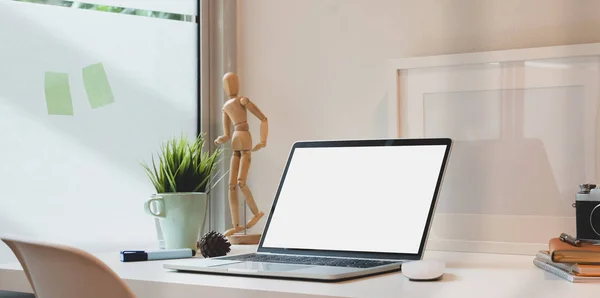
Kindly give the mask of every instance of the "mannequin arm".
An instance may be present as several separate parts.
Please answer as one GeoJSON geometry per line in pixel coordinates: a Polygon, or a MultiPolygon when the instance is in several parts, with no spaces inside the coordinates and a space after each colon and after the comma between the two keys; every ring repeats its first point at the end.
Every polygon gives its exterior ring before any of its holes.
{"type": "Polygon", "coordinates": [[[231,135],[231,120],[227,113],[223,112],[222,117],[223,125],[224,135],[220,136],[215,140],[215,144],[219,145],[224,143],[228,141],[230,139],[231,135]]]}
{"type": "Polygon", "coordinates": [[[257,106],[246,97],[241,98],[241,102],[247,109],[249,111],[254,115],[261,121],[260,136],[260,143],[254,147],[253,152],[261,148],[266,147],[266,144],[268,136],[268,122],[267,118],[257,106]]]}

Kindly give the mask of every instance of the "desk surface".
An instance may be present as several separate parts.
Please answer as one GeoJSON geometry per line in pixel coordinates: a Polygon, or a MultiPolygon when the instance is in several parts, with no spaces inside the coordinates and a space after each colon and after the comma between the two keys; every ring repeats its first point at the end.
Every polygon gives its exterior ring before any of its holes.
{"type": "MultiPolygon", "coordinates": [[[[429,251],[425,255],[424,259],[440,259],[446,261],[447,265],[446,273],[441,281],[431,282],[410,282],[399,272],[338,283],[323,283],[209,275],[194,273],[182,273],[169,271],[162,268],[163,261],[121,263],[117,252],[96,255],[122,277],[139,297],[329,297],[478,297],[483,296],[487,298],[500,297],[596,297],[600,291],[600,284],[573,284],[535,267],[532,262],[534,256],[506,255],[429,251]]],[[[0,265],[0,290],[32,292],[20,265],[16,263],[0,265]]],[[[231,254],[255,251],[255,246],[233,246],[231,254]]]]}

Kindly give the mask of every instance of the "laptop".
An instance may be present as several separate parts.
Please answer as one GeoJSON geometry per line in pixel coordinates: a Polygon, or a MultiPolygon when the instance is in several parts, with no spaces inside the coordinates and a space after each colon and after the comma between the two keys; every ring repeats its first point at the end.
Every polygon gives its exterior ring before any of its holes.
{"type": "Polygon", "coordinates": [[[403,262],[421,259],[425,248],[452,143],[451,139],[404,139],[305,141],[294,143],[290,153],[256,253],[252,253],[203,259],[199,258],[172,260],[162,265],[169,270],[234,275],[322,281],[339,281],[400,270],[403,262]]]}

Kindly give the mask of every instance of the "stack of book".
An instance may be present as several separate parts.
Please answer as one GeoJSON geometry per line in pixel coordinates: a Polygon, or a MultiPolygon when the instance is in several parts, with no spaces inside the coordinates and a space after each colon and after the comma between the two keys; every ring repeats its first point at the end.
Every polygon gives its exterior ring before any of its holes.
{"type": "Polygon", "coordinates": [[[549,250],[543,250],[538,252],[533,262],[536,266],[568,281],[573,282],[600,282],[600,245],[596,245],[589,243],[582,243],[578,247],[562,241],[558,238],[552,238],[549,243],[549,250]]]}

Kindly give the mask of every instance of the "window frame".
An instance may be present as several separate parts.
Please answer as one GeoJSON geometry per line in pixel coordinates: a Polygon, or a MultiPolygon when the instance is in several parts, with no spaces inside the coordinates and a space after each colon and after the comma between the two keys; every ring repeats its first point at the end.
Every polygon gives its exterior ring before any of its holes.
{"type": "MultiPolygon", "coordinates": [[[[208,151],[213,151],[218,147],[212,141],[223,133],[221,109],[223,103],[226,98],[223,88],[222,77],[225,73],[237,71],[237,0],[214,1],[208,0],[198,0],[198,51],[199,55],[198,64],[198,134],[204,134],[207,140],[208,151]]],[[[211,230],[224,231],[231,223],[231,218],[228,199],[228,177],[224,177],[218,184],[214,185],[209,196],[209,213],[208,224],[204,232],[211,230]]],[[[225,144],[220,147],[224,149],[223,161],[219,167],[220,176],[229,172],[229,162],[231,155],[230,144],[225,144]]]]}

